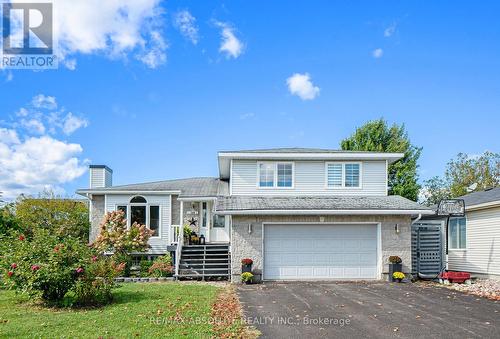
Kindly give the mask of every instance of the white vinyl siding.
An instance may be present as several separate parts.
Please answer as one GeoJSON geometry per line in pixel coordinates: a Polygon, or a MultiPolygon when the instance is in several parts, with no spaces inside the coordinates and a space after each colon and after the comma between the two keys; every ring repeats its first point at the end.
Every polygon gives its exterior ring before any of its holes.
{"type": "Polygon", "coordinates": [[[90,168],[90,188],[99,188],[108,187],[112,186],[112,173],[110,172],[105,168],[90,168]]]}
{"type": "MultiPolygon", "coordinates": [[[[160,219],[159,221],[160,237],[156,237],[150,238],[149,242],[151,246],[151,254],[162,254],[166,252],[166,247],[170,244],[169,233],[171,222],[171,199],[170,195],[142,195],[147,201],[147,206],[159,206],[159,215],[160,219]]],[[[123,195],[106,195],[106,204],[105,211],[109,212],[117,210],[118,206],[126,206],[135,195],[123,195]]]]}
{"type": "Polygon", "coordinates": [[[494,275],[500,275],[500,207],[481,210],[466,212],[466,248],[461,250],[453,250],[450,248],[448,257],[449,263],[449,269],[455,271],[464,271],[474,273],[494,275]]]}
{"type": "Polygon", "coordinates": [[[258,161],[252,160],[233,160],[232,163],[231,191],[232,195],[275,196],[302,196],[327,195],[383,196],[387,196],[386,177],[386,161],[370,161],[360,162],[361,175],[360,173],[361,188],[339,188],[334,190],[328,188],[327,181],[325,161],[295,161],[293,168],[293,187],[274,187],[271,189],[263,189],[258,186],[258,161]]]}

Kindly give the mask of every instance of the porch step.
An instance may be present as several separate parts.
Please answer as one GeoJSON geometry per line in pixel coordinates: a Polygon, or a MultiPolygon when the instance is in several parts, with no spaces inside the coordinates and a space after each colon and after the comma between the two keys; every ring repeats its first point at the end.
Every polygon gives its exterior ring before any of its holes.
{"type": "Polygon", "coordinates": [[[186,245],[182,247],[179,270],[178,279],[222,279],[226,280],[229,279],[230,273],[230,261],[229,244],[206,244],[204,245],[186,245]]]}

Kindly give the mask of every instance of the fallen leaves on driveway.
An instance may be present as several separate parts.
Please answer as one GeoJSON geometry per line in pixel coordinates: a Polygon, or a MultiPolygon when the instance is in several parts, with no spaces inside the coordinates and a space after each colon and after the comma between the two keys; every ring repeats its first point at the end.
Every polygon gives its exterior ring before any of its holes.
{"type": "Polygon", "coordinates": [[[494,300],[500,300],[500,281],[491,279],[476,279],[471,285],[454,283],[449,285],[442,285],[451,289],[483,297],[494,300]]]}
{"type": "Polygon", "coordinates": [[[221,291],[212,307],[211,316],[214,321],[213,326],[213,331],[216,338],[256,338],[258,334],[255,329],[245,326],[242,320],[242,309],[234,287],[230,285],[231,286],[226,287],[221,291]]]}

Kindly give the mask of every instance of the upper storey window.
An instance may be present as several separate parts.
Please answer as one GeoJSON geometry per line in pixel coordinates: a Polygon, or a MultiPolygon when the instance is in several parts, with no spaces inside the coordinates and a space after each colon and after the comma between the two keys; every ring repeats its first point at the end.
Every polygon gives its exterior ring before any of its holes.
{"type": "Polygon", "coordinates": [[[293,172],[294,168],[293,163],[285,162],[267,162],[263,163],[258,163],[258,186],[262,188],[293,188],[293,172]]]}
{"type": "Polygon", "coordinates": [[[361,165],[358,163],[339,163],[326,163],[326,183],[328,188],[361,188],[361,165]]]}

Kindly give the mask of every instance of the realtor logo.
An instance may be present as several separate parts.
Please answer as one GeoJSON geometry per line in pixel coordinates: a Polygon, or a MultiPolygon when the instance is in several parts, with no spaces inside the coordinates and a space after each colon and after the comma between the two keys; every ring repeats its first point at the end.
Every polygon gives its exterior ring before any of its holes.
{"type": "Polygon", "coordinates": [[[14,3],[10,2],[2,4],[2,34],[3,38],[1,63],[4,68],[17,68],[34,69],[57,68],[56,59],[53,54],[54,50],[53,25],[53,7],[52,3],[14,3]]]}

